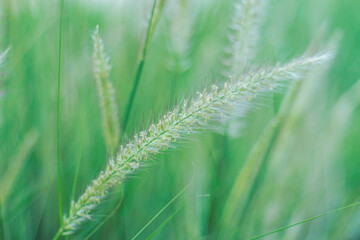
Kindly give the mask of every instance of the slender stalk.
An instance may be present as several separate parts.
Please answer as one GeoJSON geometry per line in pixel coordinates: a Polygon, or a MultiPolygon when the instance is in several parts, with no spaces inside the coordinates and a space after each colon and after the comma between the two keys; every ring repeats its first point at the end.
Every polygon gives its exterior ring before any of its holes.
{"type": "Polygon", "coordinates": [[[170,204],[176,200],[179,196],[189,188],[192,183],[191,181],[187,186],[186,186],[175,196],[155,215],[138,233],[130,240],[135,240],[152,222],[164,211],[168,208],[170,204]]]}
{"type": "Polygon", "coordinates": [[[155,231],[146,238],[146,240],[148,240],[150,239],[160,230],[169,222],[183,209],[184,209],[184,207],[192,201],[198,198],[203,197],[210,197],[210,195],[208,194],[201,194],[203,195],[198,195],[193,197],[189,199],[185,202],[175,211],[158,227],[155,231]]]}
{"type": "Polygon", "coordinates": [[[63,16],[64,0],[60,0],[61,5],[60,8],[60,14],[59,35],[59,48],[58,69],[58,82],[57,109],[57,159],[58,179],[58,192],[59,210],[59,214],[60,226],[64,225],[63,224],[62,203],[62,196],[61,191],[62,193],[61,178],[60,157],[60,142],[59,138],[60,132],[60,123],[59,125],[60,119],[60,90],[61,84],[60,86],[61,72],[61,59],[62,39],[62,28],[63,16]]]}
{"type": "Polygon", "coordinates": [[[136,93],[142,73],[144,65],[144,63],[147,53],[148,46],[150,38],[153,20],[154,15],[156,6],[157,0],[154,0],[154,4],[153,5],[151,14],[144,44],[140,58],[139,63],[137,68],[133,87],[130,96],[125,112],[123,123],[123,127],[122,131],[124,132],[126,129],[127,125],[130,115],[132,107],[135,97],[136,93]]]}
{"type": "Polygon", "coordinates": [[[63,230],[64,229],[60,228],[54,237],[53,240],[57,240],[61,235],[63,231],[63,230]]]}
{"type": "Polygon", "coordinates": [[[306,219],[290,225],[283,227],[267,233],[248,239],[251,240],[259,239],[272,234],[285,230],[301,224],[312,221],[325,216],[331,214],[347,209],[358,205],[360,204],[360,202],[356,202],[354,203],[340,208],[324,213],[319,215],[311,218],[306,219]]]}

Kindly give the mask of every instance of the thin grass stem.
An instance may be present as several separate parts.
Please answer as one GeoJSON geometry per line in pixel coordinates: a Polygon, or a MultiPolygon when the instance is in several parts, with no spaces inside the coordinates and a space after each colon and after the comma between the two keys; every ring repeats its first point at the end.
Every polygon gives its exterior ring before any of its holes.
{"type": "Polygon", "coordinates": [[[203,195],[198,195],[193,197],[189,199],[184,203],[183,203],[181,207],[180,207],[174,212],[164,221],[163,222],[153,233],[149,235],[150,236],[145,239],[148,240],[150,239],[160,230],[170,221],[174,218],[176,214],[180,212],[183,208],[193,200],[194,200],[201,197],[208,197],[211,195],[207,194],[201,194],[203,195]]]}
{"type": "Polygon", "coordinates": [[[60,138],[59,140],[60,132],[60,90],[61,84],[60,86],[61,72],[61,60],[62,38],[62,30],[63,16],[64,0],[60,0],[60,14],[59,35],[59,49],[58,47],[59,52],[58,57],[59,55],[58,62],[58,81],[57,108],[57,159],[58,181],[58,192],[59,210],[59,214],[60,226],[64,225],[63,224],[62,203],[62,193],[61,178],[60,157],[60,138]]]}
{"type": "Polygon", "coordinates": [[[63,230],[64,229],[60,228],[54,237],[53,240],[55,240],[59,239],[59,238],[61,235],[63,231],[63,230]]]}
{"type": "Polygon", "coordinates": [[[339,212],[340,211],[345,210],[349,208],[354,207],[358,205],[360,205],[360,202],[355,202],[355,203],[342,207],[339,208],[313,217],[306,219],[290,225],[283,227],[267,233],[251,238],[248,240],[253,240],[262,238],[266,236],[274,234],[279,232],[293,227],[304,223],[312,221],[325,216],[328,215],[339,212]]]}
{"type": "Polygon", "coordinates": [[[163,211],[167,209],[172,202],[173,202],[189,188],[192,182],[191,182],[186,186],[175,196],[156,214],[139,232],[131,239],[134,240],[150,225],[163,211]]]}
{"type": "Polygon", "coordinates": [[[135,97],[139,83],[142,74],[148,47],[150,39],[150,35],[152,27],[153,19],[155,11],[157,0],[154,0],[154,3],[152,9],[148,26],[145,40],[138,66],[136,72],[134,83],[127,106],[125,112],[123,123],[123,127],[122,131],[125,132],[128,122],[135,97]]]}

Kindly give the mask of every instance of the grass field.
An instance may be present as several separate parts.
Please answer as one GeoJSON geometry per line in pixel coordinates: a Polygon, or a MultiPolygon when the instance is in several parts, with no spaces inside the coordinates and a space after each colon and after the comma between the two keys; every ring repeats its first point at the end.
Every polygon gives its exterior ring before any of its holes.
{"type": "MultiPolygon", "coordinates": [[[[279,230],[261,239],[360,239],[360,144],[360,0],[268,0],[262,9],[253,8],[262,15],[252,28],[259,37],[252,39],[245,33],[245,44],[254,45],[253,57],[242,66],[231,62],[238,39],[233,37],[242,25],[235,27],[233,22],[239,11],[235,6],[247,2],[263,3],[259,0],[157,0],[155,8],[153,0],[65,0],[61,14],[61,1],[29,0],[0,0],[0,53],[9,50],[0,62],[0,239],[148,239],[248,239],[279,230]],[[248,92],[243,108],[214,108],[214,112],[197,119],[201,126],[184,125],[187,131],[170,138],[171,145],[163,144],[145,161],[139,159],[141,167],[131,165],[121,182],[103,192],[96,188],[101,197],[93,201],[89,210],[72,231],[67,232],[61,216],[69,217],[72,201],[77,201],[91,183],[115,156],[119,148],[133,139],[134,134],[146,129],[185,99],[196,98],[198,92],[211,89],[212,83],[220,86],[231,77],[235,81],[251,76],[259,68],[272,69],[278,63],[286,63],[303,55],[330,50],[336,51],[335,57],[327,63],[307,67],[284,77],[298,79],[253,96],[248,92]],[[93,53],[94,43],[92,38],[97,25],[111,69],[107,80],[106,60],[93,53]],[[58,99],[59,48],[60,22],[62,23],[61,37],[60,94],[58,99]],[[106,90],[110,81],[115,95],[108,97],[106,90]],[[60,163],[60,189],[58,185],[58,159],[60,163]],[[206,123],[213,116],[217,121],[206,123]],[[62,198],[59,211],[59,190],[62,198]]],[[[192,102],[188,109],[196,108],[192,102]]]]}

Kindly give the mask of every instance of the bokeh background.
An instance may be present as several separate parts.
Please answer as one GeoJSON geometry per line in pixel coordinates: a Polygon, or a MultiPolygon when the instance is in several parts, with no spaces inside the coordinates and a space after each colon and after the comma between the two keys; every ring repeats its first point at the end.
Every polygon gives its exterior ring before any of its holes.
{"type": "MultiPolygon", "coordinates": [[[[163,207],[190,182],[190,187],[161,214],[138,238],[145,239],[180,208],[180,211],[153,236],[157,239],[247,239],[275,229],[358,201],[360,192],[360,124],[359,91],[345,95],[360,77],[360,0],[269,0],[265,9],[258,48],[259,53],[254,63],[267,65],[286,61],[303,53],[318,33],[326,29],[326,39],[339,30],[342,35],[337,56],[328,69],[315,70],[322,73],[306,76],[261,166],[248,170],[250,178],[243,183],[247,190],[242,192],[235,205],[234,212],[224,215],[224,207],[235,182],[252,148],[280,107],[284,94],[274,94],[265,99],[254,99],[255,107],[240,119],[236,129],[224,127],[223,131],[201,131],[157,158],[127,181],[124,186],[114,190],[93,220],[69,239],[83,239],[113,210],[121,197],[122,204],[118,211],[93,234],[91,239],[130,239],[163,207]]],[[[0,0],[0,49],[12,48],[1,71],[0,176],[3,187],[8,185],[7,201],[1,207],[0,239],[51,239],[59,227],[58,209],[56,137],[59,18],[59,1],[27,0],[0,0]],[[12,171],[14,161],[19,170],[12,171]]],[[[153,0],[71,0],[65,0],[63,30],[60,126],[60,151],[62,175],[64,212],[69,209],[76,165],[79,158],[81,162],[75,197],[79,196],[88,184],[106,164],[108,157],[102,130],[100,107],[92,71],[92,34],[98,24],[112,68],[110,77],[116,92],[120,124],[134,83],[134,77],[152,6],[153,0]]],[[[180,99],[190,97],[213,83],[224,81],[227,70],[226,59],[231,42],[228,36],[237,0],[168,0],[165,4],[150,40],[144,67],[126,130],[121,132],[121,143],[125,142],[135,133],[145,128],[174,106],[180,99]]],[[[356,206],[270,236],[265,239],[360,239],[360,209],[356,206]]]]}

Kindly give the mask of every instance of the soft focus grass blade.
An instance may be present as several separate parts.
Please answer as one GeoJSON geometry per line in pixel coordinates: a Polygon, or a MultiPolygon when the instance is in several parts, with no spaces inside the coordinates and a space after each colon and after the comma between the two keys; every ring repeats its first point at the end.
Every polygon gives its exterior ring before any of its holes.
{"type": "Polygon", "coordinates": [[[38,133],[34,130],[26,135],[22,143],[17,151],[16,156],[12,160],[7,168],[7,170],[3,176],[1,176],[0,190],[1,194],[0,197],[0,201],[4,207],[9,195],[13,189],[16,180],[21,170],[24,166],[24,164],[27,159],[29,154],[36,142],[38,138],[38,133]]]}
{"type": "Polygon", "coordinates": [[[286,226],[275,230],[265,234],[263,234],[249,239],[252,240],[259,239],[269,235],[271,235],[285,230],[304,223],[312,221],[330,214],[336,213],[358,205],[360,205],[360,202],[356,202],[356,203],[351,204],[334,210],[332,211],[327,212],[311,218],[286,226]]]}
{"type": "Polygon", "coordinates": [[[60,0],[60,10],[59,37],[58,58],[58,74],[57,83],[58,81],[57,88],[57,161],[58,183],[58,197],[59,217],[60,225],[61,227],[63,223],[62,202],[62,192],[61,177],[61,173],[60,152],[60,96],[61,86],[60,82],[61,78],[61,60],[62,38],[62,32],[63,16],[64,0],[60,0]]]}
{"type": "Polygon", "coordinates": [[[190,187],[191,183],[191,182],[186,186],[177,194],[157,213],[150,221],[146,223],[144,227],[132,238],[132,240],[136,239],[155,219],[164,211],[169,207],[171,203],[172,203],[179,197],[190,187]]]}

